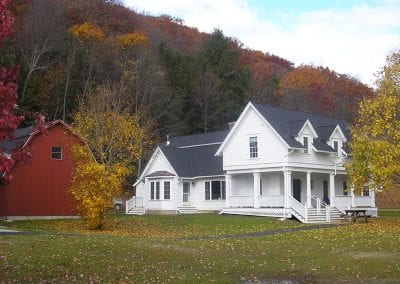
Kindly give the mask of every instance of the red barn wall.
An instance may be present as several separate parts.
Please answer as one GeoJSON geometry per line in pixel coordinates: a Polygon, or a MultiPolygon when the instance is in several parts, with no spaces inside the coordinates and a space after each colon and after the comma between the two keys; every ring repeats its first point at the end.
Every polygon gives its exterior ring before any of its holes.
{"type": "Polygon", "coordinates": [[[74,168],[74,164],[71,151],[73,146],[77,144],[82,144],[81,140],[74,135],[62,125],[58,124],[48,129],[48,135],[36,135],[29,144],[33,158],[30,164],[19,162],[15,165],[12,171],[12,180],[5,184],[0,186],[0,215],[5,216],[69,216],[76,215],[76,201],[72,195],[68,193],[71,179],[71,174],[74,168]],[[55,160],[51,158],[51,151],[53,146],[62,146],[62,160],[55,160]]]}

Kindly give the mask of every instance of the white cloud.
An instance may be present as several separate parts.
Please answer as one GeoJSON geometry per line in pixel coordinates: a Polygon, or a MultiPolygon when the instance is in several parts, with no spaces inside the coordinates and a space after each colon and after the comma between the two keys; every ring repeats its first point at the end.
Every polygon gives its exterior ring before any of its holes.
{"type": "Polygon", "coordinates": [[[166,0],[148,0],[144,1],[132,0],[124,0],[126,5],[138,11],[144,11],[154,15],[165,14],[182,18],[187,25],[196,27],[201,31],[210,32],[215,28],[221,28],[225,34],[236,38],[249,47],[272,53],[292,61],[297,64],[310,64],[326,66],[340,73],[350,74],[371,85],[375,79],[373,74],[385,63],[385,57],[392,51],[400,46],[400,22],[398,18],[400,14],[400,0],[382,1],[381,6],[372,7],[365,4],[353,7],[347,10],[339,9],[309,12],[298,15],[291,13],[283,14],[280,23],[272,22],[270,15],[262,15],[255,7],[251,7],[246,0],[200,0],[194,1],[166,0]]]}

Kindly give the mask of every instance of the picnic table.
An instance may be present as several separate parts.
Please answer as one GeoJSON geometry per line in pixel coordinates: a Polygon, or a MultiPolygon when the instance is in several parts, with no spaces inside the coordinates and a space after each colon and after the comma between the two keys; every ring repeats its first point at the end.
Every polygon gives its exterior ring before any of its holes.
{"type": "Polygon", "coordinates": [[[354,222],[357,222],[357,219],[362,217],[366,218],[365,219],[366,224],[368,221],[368,217],[366,213],[368,211],[365,209],[353,209],[355,208],[351,209],[345,210],[345,218],[352,218],[350,219],[354,222]]]}

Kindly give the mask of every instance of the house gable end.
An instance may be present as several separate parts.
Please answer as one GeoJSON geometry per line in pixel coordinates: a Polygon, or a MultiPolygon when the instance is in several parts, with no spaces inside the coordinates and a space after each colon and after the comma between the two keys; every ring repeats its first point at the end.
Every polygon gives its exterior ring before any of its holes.
{"type": "Polygon", "coordinates": [[[234,137],[237,131],[241,125],[244,120],[246,119],[246,115],[251,111],[254,111],[261,120],[278,138],[285,146],[285,147],[290,148],[290,147],[278,133],[274,128],[265,118],[254,106],[251,102],[249,102],[230,131],[218,149],[215,155],[218,156],[222,155],[224,149],[234,137]]]}
{"type": "Polygon", "coordinates": [[[176,176],[177,176],[177,174],[170,162],[160,148],[161,147],[157,147],[143,171],[133,186],[135,186],[146,177],[146,176],[151,174],[152,172],[163,171],[169,172],[176,176]]]}

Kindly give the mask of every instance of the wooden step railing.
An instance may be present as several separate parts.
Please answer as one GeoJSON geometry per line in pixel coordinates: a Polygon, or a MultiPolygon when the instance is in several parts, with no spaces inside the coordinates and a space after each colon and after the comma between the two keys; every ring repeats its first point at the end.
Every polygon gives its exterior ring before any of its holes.
{"type": "Polygon", "coordinates": [[[302,205],[301,203],[292,196],[289,196],[289,203],[291,208],[303,218],[302,222],[307,223],[308,221],[308,213],[307,206],[302,205]]]}

